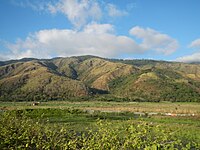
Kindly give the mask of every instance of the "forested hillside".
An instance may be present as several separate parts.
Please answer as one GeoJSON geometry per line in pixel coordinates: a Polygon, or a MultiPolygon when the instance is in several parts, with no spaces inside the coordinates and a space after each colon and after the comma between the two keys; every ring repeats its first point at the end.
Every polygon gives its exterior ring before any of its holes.
{"type": "Polygon", "coordinates": [[[0,62],[0,101],[17,101],[48,100],[63,100],[71,98],[86,98],[109,97],[113,100],[117,99],[131,101],[200,101],[200,64],[187,64],[175,62],[171,62],[148,60],[128,60],[108,59],[92,56],[78,56],[80,57],[57,58],[41,60],[39,59],[25,59],[0,62]]]}

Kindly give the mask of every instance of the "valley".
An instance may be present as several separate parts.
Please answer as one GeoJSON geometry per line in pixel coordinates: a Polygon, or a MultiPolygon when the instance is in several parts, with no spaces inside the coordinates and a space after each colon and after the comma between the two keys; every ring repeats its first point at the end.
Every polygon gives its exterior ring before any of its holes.
{"type": "Polygon", "coordinates": [[[200,149],[200,132],[200,103],[200,65],[183,63],[148,60],[131,60],[109,59],[89,55],[83,56],[47,59],[25,59],[0,62],[0,131],[0,149],[139,149],[200,149]]]}

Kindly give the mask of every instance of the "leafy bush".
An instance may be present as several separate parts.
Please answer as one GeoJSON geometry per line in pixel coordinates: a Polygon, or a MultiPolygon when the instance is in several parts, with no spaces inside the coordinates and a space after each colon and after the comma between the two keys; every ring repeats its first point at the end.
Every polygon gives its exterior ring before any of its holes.
{"type": "Polygon", "coordinates": [[[73,134],[68,132],[67,132],[66,128],[62,128],[61,126],[45,124],[38,121],[35,121],[28,118],[24,116],[21,116],[21,114],[13,113],[6,113],[2,115],[1,114],[0,125],[0,131],[1,129],[0,138],[0,149],[60,149],[63,147],[68,147],[69,143],[68,144],[70,138],[73,139],[73,134]]]}
{"type": "Polygon", "coordinates": [[[119,126],[114,126],[111,122],[103,120],[97,120],[96,128],[89,130],[80,133],[69,130],[66,126],[57,125],[28,118],[19,111],[13,112],[5,112],[0,115],[0,149],[66,149],[117,149],[144,149],[148,150],[153,149],[196,149],[200,148],[200,145],[196,142],[189,139],[177,137],[177,134],[168,129],[163,129],[163,127],[155,124],[149,124],[145,122],[141,121],[137,122],[130,120],[119,126]]]}

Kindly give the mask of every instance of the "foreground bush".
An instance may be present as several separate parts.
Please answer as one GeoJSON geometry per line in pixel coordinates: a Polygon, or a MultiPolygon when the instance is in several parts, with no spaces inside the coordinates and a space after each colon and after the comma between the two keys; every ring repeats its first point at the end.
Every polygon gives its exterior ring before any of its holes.
{"type": "Polygon", "coordinates": [[[66,147],[67,142],[68,144],[68,139],[72,138],[72,134],[68,135],[68,132],[63,128],[53,125],[46,124],[42,124],[37,121],[29,119],[24,116],[18,116],[18,114],[7,113],[3,115],[2,116],[0,120],[0,149],[61,149],[62,147],[66,147]]]}
{"type": "Polygon", "coordinates": [[[13,112],[7,112],[1,114],[0,119],[0,149],[94,149],[98,150],[111,149],[115,150],[124,149],[144,149],[148,150],[157,149],[196,149],[200,148],[199,144],[189,140],[187,141],[179,139],[175,136],[175,132],[173,132],[168,129],[164,129],[160,126],[144,122],[140,122],[126,121],[126,123],[120,126],[116,126],[106,121],[98,120],[94,129],[85,131],[84,133],[77,133],[73,131],[68,130],[66,126],[51,124],[47,122],[43,122],[40,120],[35,120],[27,118],[23,113],[13,112]]]}

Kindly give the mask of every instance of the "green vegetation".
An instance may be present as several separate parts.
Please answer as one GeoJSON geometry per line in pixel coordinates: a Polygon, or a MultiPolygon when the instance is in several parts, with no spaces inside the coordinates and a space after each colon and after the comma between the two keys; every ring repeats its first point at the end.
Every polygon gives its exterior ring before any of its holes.
{"type": "Polygon", "coordinates": [[[147,60],[112,60],[91,56],[79,56],[81,57],[57,58],[45,60],[31,59],[26,59],[0,62],[0,149],[117,149],[152,149],[200,149],[200,65],[147,60]],[[40,100],[41,103],[34,103],[40,100]],[[38,104],[33,107],[33,103],[38,104]]]}
{"type": "Polygon", "coordinates": [[[200,102],[200,64],[189,64],[169,62],[148,60],[112,60],[91,56],[79,56],[81,57],[58,58],[44,60],[32,59],[12,60],[14,61],[1,62],[0,71],[0,101],[39,101],[62,100],[68,99],[70,98],[82,100],[87,99],[104,99],[110,101],[140,101],[157,102],[161,101],[200,102]]]}
{"type": "Polygon", "coordinates": [[[36,106],[31,105],[34,103],[30,102],[0,102],[0,109],[3,110],[12,110],[33,109],[49,109],[47,108],[56,109],[74,109],[89,110],[106,111],[117,112],[115,111],[124,112],[147,112],[166,113],[170,113],[187,114],[191,114],[200,115],[200,104],[198,103],[190,102],[181,102],[183,103],[177,102],[161,102],[157,103],[143,102],[123,102],[109,101],[111,102],[105,101],[93,101],[95,100],[87,101],[81,101],[83,100],[77,101],[73,100],[67,101],[54,101],[42,102],[37,106],[36,106]]]}
{"type": "Polygon", "coordinates": [[[184,78],[181,74],[168,69],[168,70],[163,69],[159,69],[153,68],[154,69],[143,70],[135,74],[132,74],[128,76],[120,78],[117,78],[111,81],[109,84],[111,91],[112,94],[116,96],[126,98],[133,101],[152,101],[156,102],[161,101],[174,101],[172,102],[178,101],[183,102],[188,101],[198,102],[200,94],[199,93],[199,82],[196,82],[196,83],[192,80],[188,78],[184,78]]]}
{"type": "Polygon", "coordinates": [[[166,117],[162,116],[149,117],[147,116],[140,117],[130,112],[115,112],[109,113],[96,111],[92,113],[77,109],[65,108],[67,109],[55,109],[50,108],[46,109],[25,109],[1,112],[0,115],[0,149],[112,149],[116,150],[121,149],[199,149],[200,147],[199,143],[200,139],[199,126],[199,122],[192,118],[187,118],[187,122],[185,118],[176,118],[170,119],[166,117]]]}

